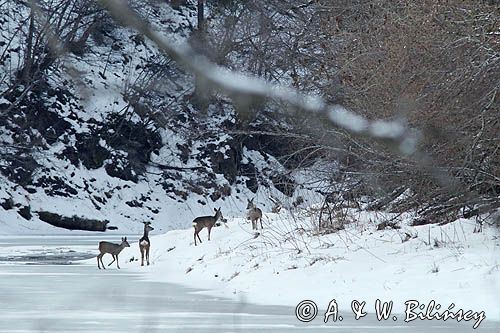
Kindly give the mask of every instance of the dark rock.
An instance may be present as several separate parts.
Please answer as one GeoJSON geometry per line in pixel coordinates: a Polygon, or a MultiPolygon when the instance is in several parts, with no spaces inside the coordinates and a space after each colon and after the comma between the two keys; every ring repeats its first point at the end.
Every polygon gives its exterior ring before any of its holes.
{"type": "Polygon", "coordinates": [[[99,168],[103,166],[105,160],[109,158],[110,152],[105,148],[100,145],[100,139],[97,135],[89,134],[77,134],[76,137],[77,141],[76,146],[78,153],[78,155],[84,166],[88,169],[95,169],[99,168]]]}
{"type": "Polygon", "coordinates": [[[138,176],[144,173],[147,165],[150,160],[151,153],[157,153],[162,146],[161,137],[155,130],[148,127],[142,123],[136,123],[130,120],[123,115],[119,114],[113,114],[103,123],[96,122],[96,125],[90,133],[76,135],[77,142],[76,147],[77,154],[69,149],[63,154],[73,162],[76,156],[81,160],[83,165],[90,169],[101,168],[104,164],[106,171],[110,176],[129,181],[138,182],[138,176]],[[105,142],[105,146],[101,145],[102,140],[105,142]],[[105,163],[106,159],[110,161],[105,163]]]}
{"type": "Polygon", "coordinates": [[[241,152],[236,151],[233,147],[233,144],[229,142],[230,148],[226,150],[225,154],[213,148],[208,147],[210,161],[214,172],[219,174],[223,174],[226,179],[232,184],[234,184],[239,173],[239,170],[241,158],[241,152]]]}
{"type": "Polygon", "coordinates": [[[4,156],[4,165],[0,166],[0,172],[10,180],[15,183],[24,187],[25,186],[30,184],[32,180],[32,176],[34,172],[40,165],[30,156],[21,153],[16,155],[10,156],[4,156]]]}
{"type": "Polygon", "coordinates": [[[256,193],[258,189],[259,185],[258,178],[257,180],[258,175],[258,172],[253,163],[244,163],[246,164],[241,164],[241,175],[249,178],[245,181],[246,187],[254,193],[256,193]]]}
{"type": "Polygon", "coordinates": [[[4,210],[9,210],[14,208],[14,202],[12,198],[8,198],[4,200],[0,203],[1,208],[2,206],[4,210]]]}
{"type": "Polygon", "coordinates": [[[167,192],[172,192],[174,189],[175,188],[174,184],[166,182],[162,182],[161,185],[163,189],[167,192]]]}
{"type": "Polygon", "coordinates": [[[105,170],[109,176],[136,183],[138,182],[138,177],[129,161],[127,157],[121,156],[114,156],[105,166],[105,170]]]}
{"type": "Polygon", "coordinates": [[[26,188],[25,186],[26,191],[31,194],[33,194],[37,192],[37,188],[35,187],[31,187],[27,186],[26,188]]]}
{"type": "Polygon", "coordinates": [[[151,153],[159,150],[162,146],[161,136],[158,132],[142,123],[136,123],[131,121],[123,115],[117,114],[113,114],[108,118],[105,126],[101,129],[100,134],[112,148],[126,152],[131,167],[137,175],[143,174],[146,166],[150,160],[151,153]]]}
{"type": "Polygon", "coordinates": [[[143,204],[142,203],[137,201],[138,200],[133,200],[131,201],[127,201],[126,204],[131,207],[143,207],[143,204]]]}
{"type": "Polygon", "coordinates": [[[56,142],[61,135],[68,132],[71,128],[71,124],[62,118],[57,111],[61,109],[61,105],[67,104],[72,97],[71,93],[63,88],[51,88],[49,84],[43,79],[39,79],[32,88],[32,93],[23,99],[18,109],[20,110],[16,117],[12,118],[13,123],[17,124],[21,129],[31,128],[36,129],[39,134],[32,133],[25,131],[23,133],[29,133],[32,143],[39,141],[39,135],[43,137],[48,144],[52,144],[56,142]],[[55,102],[51,104],[46,103],[48,100],[55,97],[55,102]]]}
{"type": "Polygon", "coordinates": [[[47,176],[43,175],[33,182],[33,185],[39,187],[43,188],[46,194],[52,196],[58,195],[59,196],[69,197],[73,195],[77,195],[78,191],[69,185],[67,180],[61,178],[56,176],[47,176]]]}
{"type": "Polygon", "coordinates": [[[24,219],[29,220],[33,217],[32,216],[30,206],[24,206],[18,210],[18,214],[24,218],[24,219]]]}
{"type": "Polygon", "coordinates": [[[66,146],[64,150],[59,154],[55,154],[58,158],[63,159],[65,158],[69,160],[71,164],[77,167],[79,166],[79,156],[78,152],[74,147],[70,146],[66,146]]]}
{"type": "Polygon", "coordinates": [[[96,195],[93,195],[94,200],[95,200],[100,203],[104,205],[105,203],[106,205],[106,200],[103,198],[96,195]]]}
{"type": "Polygon", "coordinates": [[[46,111],[46,112],[39,113],[34,115],[37,120],[33,127],[38,129],[49,145],[56,142],[58,138],[70,128],[71,128],[71,124],[66,121],[54,112],[50,112],[46,111]]]}

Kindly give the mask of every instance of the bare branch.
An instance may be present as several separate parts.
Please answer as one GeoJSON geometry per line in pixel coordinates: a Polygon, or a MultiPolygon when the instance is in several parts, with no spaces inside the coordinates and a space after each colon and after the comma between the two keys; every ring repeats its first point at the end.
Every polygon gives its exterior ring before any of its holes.
{"type": "Polygon", "coordinates": [[[107,9],[115,20],[125,26],[133,28],[153,41],[158,47],[175,61],[194,73],[201,82],[207,87],[214,88],[232,97],[236,103],[246,105],[255,100],[270,99],[283,102],[296,109],[326,115],[334,126],[347,130],[355,135],[371,137],[391,144],[395,144],[403,154],[413,154],[416,149],[416,134],[397,121],[371,121],[364,117],[348,110],[340,105],[329,105],[319,96],[306,95],[288,87],[270,83],[258,78],[234,72],[213,63],[203,56],[196,54],[188,44],[176,44],[167,38],[152,30],[147,23],[128,7],[125,1],[119,0],[100,0],[101,4],[107,9]]]}

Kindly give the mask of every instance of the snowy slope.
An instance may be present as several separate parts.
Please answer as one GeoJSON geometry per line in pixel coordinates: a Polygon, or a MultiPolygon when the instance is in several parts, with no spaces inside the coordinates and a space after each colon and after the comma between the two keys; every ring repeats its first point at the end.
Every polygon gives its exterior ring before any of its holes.
{"type": "MultiPolygon", "coordinates": [[[[24,128],[13,122],[7,122],[0,135],[1,152],[17,144],[14,133],[25,132],[29,139],[41,143],[25,155],[39,165],[33,170],[25,170],[14,161],[9,165],[4,162],[0,164],[4,172],[0,174],[0,203],[7,203],[0,207],[0,233],[67,233],[40,221],[38,212],[58,213],[59,215],[110,221],[109,226],[117,226],[122,233],[139,232],[143,221],[152,221],[159,232],[188,226],[193,217],[220,205],[228,212],[242,210],[247,198],[254,197],[269,206],[268,196],[283,197],[282,193],[276,190],[267,177],[274,172],[286,172],[273,157],[242,147],[240,161],[235,161],[234,139],[225,132],[227,126],[236,126],[234,109],[223,100],[214,100],[202,116],[192,103],[193,78],[162,55],[153,44],[137,35],[134,31],[111,25],[99,38],[91,37],[85,52],[81,54],[66,53],[60,64],[47,70],[47,87],[33,98],[40,109],[32,116],[29,107],[21,106],[19,112],[26,112],[33,128],[24,128]],[[126,122],[139,127],[152,119],[127,105],[136,87],[147,90],[147,98],[141,98],[136,105],[150,109],[159,125],[155,128],[146,126],[150,133],[159,136],[162,145],[152,151],[143,172],[139,174],[136,168],[127,169],[129,156],[133,153],[140,154],[143,147],[133,148],[137,142],[113,142],[117,129],[111,126],[111,116],[121,115],[126,122]],[[254,175],[239,174],[232,178],[226,175],[222,162],[249,164],[254,175]],[[250,177],[259,178],[262,185],[257,192],[251,192],[246,185],[250,177]],[[117,174],[123,170],[124,177],[113,175],[106,169],[110,166],[117,174]],[[154,76],[155,68],[162,68],[162,76],[154,76]],[[56,132],[56,138],[48,138],[45,132],[56,132]],[[22,210],[29,213],[21,217],[22,210]],[[39,123],[47,123],[47,129],[39,123]],[[108,155],[98,156],[103,151],[108,155]]],[[[189,38],[196,19],[196,6],[183,6],[174,10],[167,2],[135,1],[133,5],[140,6],[140,14],[147,18],[155,30],[175,41],[184,42],[189,38]]],[[[8,56],[0,66],[0,73],[12,73],[22,60],[22,31],[28,29],[23,22],[29,15],[29,8],[21,2],[2,2],[2,7],[8,14],[3,17],[0,41],[9,46],[5,51],[8,56]]],[[[315,195],[306,189],[303,193],[298,190],[293,197],[304,196],[314,203],[315,195]]],[[[5,89],[9,80],[1,80],[0,89],[5,89]]],[[[3,107],[8,107],[9,101],[2,99],[3,107]]],[[[293,198],[282,198],[292,202],[293,198]]]]}

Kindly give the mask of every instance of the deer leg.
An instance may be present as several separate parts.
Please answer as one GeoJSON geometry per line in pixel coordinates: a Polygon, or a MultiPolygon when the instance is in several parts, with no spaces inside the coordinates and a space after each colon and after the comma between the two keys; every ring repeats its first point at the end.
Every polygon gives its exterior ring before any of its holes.
{"type": "Polygon", "coordinates": [[[98,268],[101,269],[99,260],[100,258],[100,253],[97,257],[97,260],[98,268]]]}
{"type": "Polygon", "coordinates": [[[118,257],[118,253],[116,256],[117,268],[120,269],[119,264],[118,257]]]}
{"type": "Polygon", "coordinates": [[[195,230],[194,234],[194,238],[195,246],[197,245],[196,238],[198,238],[199,242],[202,243],[202,241],[199,235],[199,232],[202,230],[195,230]]]}
{"type": "Polygon", "coordinates": [[[144,249],[141,245],[140,247],[141,257],[141,266],[144,266],[144,249]]]}
{"type": "Polygon", "coordinates": [[[211,228],[213,227],[208,227],[208,240],[210,241],[211,228]]]}
{"type": "Polygon", "coordinates": [[[103,255],[104,257],[104,253],[101,253],[100,256],[99,260],[101,261],[102,268],[105,269],[107,268],[104,266],[104,262],[102,260],[103,255]]]}
{"type": "Polygon", "coordinates": [[[108,268],[116,259],[115,258],[115,255],[112,254],[113,260],[113,261],[108,264],[108,268]]]}
{"type": "Polygon", "coordinates": [[[150,265],[149,258],[149,251],[150,247],[148,245],[146,248],[146,258],[148,267],[150,265]]]}

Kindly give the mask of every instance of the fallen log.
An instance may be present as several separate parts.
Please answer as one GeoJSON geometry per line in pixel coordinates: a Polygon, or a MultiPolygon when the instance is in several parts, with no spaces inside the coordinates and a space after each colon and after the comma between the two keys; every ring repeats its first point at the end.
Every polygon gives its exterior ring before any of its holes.
{"type": "Polygon", "coordinates": [[[71,230],[99,231],[103,232],[108,229],[112,230],[117,228],[112,226],[108,227],[107,224],[110,222],[106,220],[103,221],[94,219],[89,219],[81,217],[74,215],[70,217],[66,216],[58,215],[60,214],[44,211],[36,212],[41,220],[49,224],[54,226],[71,230]]]}

